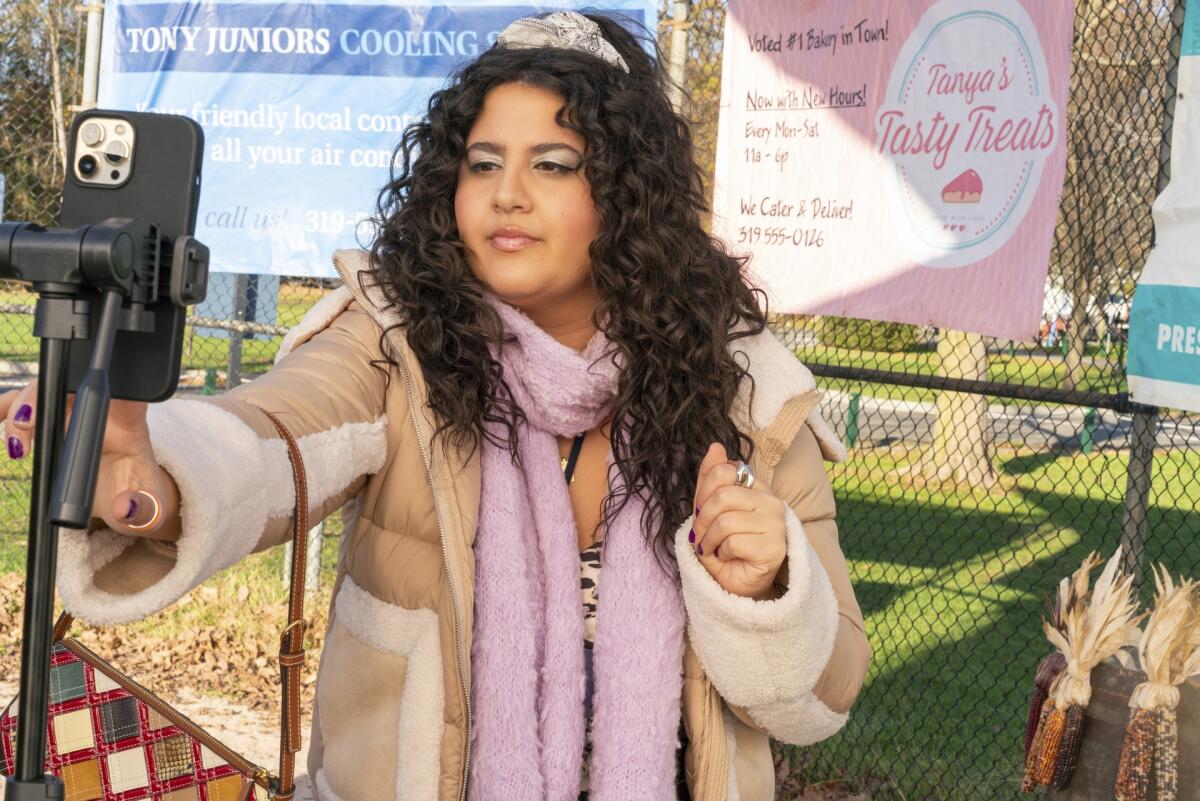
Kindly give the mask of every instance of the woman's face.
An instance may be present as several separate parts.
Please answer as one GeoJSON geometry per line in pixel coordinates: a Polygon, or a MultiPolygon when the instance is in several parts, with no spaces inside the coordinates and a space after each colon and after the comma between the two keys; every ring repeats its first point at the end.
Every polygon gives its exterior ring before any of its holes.
{"type": "Polygon", "coordinates": [[[538,323],[565,324],[565,316],[591,315],[596,303],[587,248],[599,233],[599,218],[580,164],[586,147],[581,135],[559,126],[554,119],[564,100],[556,93],[537,87],[514,83],[498,86],[488,94],[468,136],[466,156],[460,169],[454,210],[471,269],[480,280],[502,300],[528,313],[538,323]]]}

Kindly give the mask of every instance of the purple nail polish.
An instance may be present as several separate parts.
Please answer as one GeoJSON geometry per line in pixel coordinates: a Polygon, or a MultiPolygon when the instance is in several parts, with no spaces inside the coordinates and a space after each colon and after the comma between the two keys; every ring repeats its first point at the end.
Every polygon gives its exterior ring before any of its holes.
{"type": "Polygon", "coordinates": [[[26,423],[31,420],[32,412],[32,408],[30,404],[22,404],[18,409],[14,417],[14,422],[21,423],[26,423]]]}
{"type": "Polygon", "coordinates": [[[136,499],[131,498],[129,503],[130,503],[128,511],[123,519],[130,520],[134,518],[138,510],[138,504],[136,499]]]}
{"type": "Polygon", "coordinates": [[[21,459],[24,455],[24,447],[20,439],[15,436],[9,436],[7,442],[8,453],[11,459],[21,459]]]}
{"type": "Polygon", "coordinates": [[[693,527],[690,531],[689,536],[689,543],[695,543],[695,532],[693,527]]]}
{"type": "Polygon", "coordinates": [[[702,544],[697,544],[696,547],[696,551],[698,555],[703,555],[703,551],[702,544]]]}
{"type": "Polygon", "coordinates": [[[694,513],[697,517],[700,513],[700,507],[696,506],[695,509],[694,513]]]}

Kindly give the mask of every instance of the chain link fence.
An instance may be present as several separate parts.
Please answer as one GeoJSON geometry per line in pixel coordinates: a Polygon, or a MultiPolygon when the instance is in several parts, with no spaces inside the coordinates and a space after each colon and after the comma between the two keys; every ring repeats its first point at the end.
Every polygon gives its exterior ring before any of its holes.
{"type": "MultiPolygon", "coordinates": [[[[7,2],[0,5],[0,194],[3,198],[0,219],[28,221],[52,226],[58,218],[65,151],[65,125],[78,90],[82,47],[82,17],[65,0],[39,0],[35,2],[7,2]]],[[[26,382],[38,358],[38,345],[32,334],[34,296],[14,282],[0,282],[0,382],[12,385],[26,382]]],[[[23,463],[0,465],[0,533],[24,535],[27,523],[31,466],[23,463]]],[[[3,566],[15,570],[15,563],[3,566]]]]}
{"type": "MultiPolygon", "coordinates": [[[[0,196],[3,200],[1,218],[10,221],[29,221],[52,227],[58,219],[67,148],[66,135],[82,90],[86,14],[70,0],[14,0],[0,5],[0,196]]],[[[282,281],[274,276],[213,276],[208,301],[193,311],[185,339],[184,388],[221,389],[241,377],[263,372],[272,362],[280,338],[326,291],[329,282],[299,279],[282,281]]],[[[0,383],[24,383],[36,368],[38,344],[31,334],[35,297],[16,282],[0,282],[0,383]]]]}
{"type": "MultiPolygon", "coordinates": [[[[873,799],[1017,799],[1025,721],[1036,663],[1049,649],[1040,628],[1044,600],[1091,549],[1107,554],[1123,544],[1129,568],[1142,571],[1157,560],[1186,575],[1200,575],[1200,416],[1130,404],[1126,387],[1125,354],[1129,301],[1154,239],[1150,204],[1166,181],[1183,0],[1077,0],[1068,122],[1068,163],[1048,276],[1046,314],[1039,337],[1021,343],[898,324],[835,318],[775,316],[772,327],[814,371],[825,389],[824,412],[850,447],[850,459],[833,468],[842,540],[875,653],[870,675],[846,730],[827,742],[791,753],[791,767],[806,782],[840,781],[873,799]]],[[[698,0],[692,4],[687,81],[704,162],[711,172],[720,85],[724,1],[698,0]]]]}
{"type": "MultiPolygon", "coordinates": [[[[70,0],[13,0],[0,4],[0,196],[3,200],[0,219],[54,226],[58,218],[66,155],[66,135],[82,92],[86,12],[70,0]]],[[[283,336],[328,289],[332,282],[261,275],[212,275],[208,300],[203,305],[190,309],[184,344],[181,391],[215,393],[269,368],[283,336]]],[[[37,373],[38,341],[31,335],[36,297],[18,283],[0,281],[0,390],[23,386],[37,373]]],[[[28,512],[29,463],[0,466],[0,533],[24,534],[28,512]]],[[[17,567],[1,560],[0,567],[17,567]]]]}
{"type": "MultiPolygon", "coordinates": [[[[846,730],[826,743],[791,753],[791,769],[808,782],[839,780],[874,799],[1016,799],[1025,715],[1035,665],[1048,648],[1040,631],[1043,598],[1092,549],[1107,554],[1122,543],[1135,570],[1161,560],[1178,573],[1200,574],[1200,416],[1131,405],[1125,383],[1125,343],[1130,297],[1153,241],[1151,202],[1165,181],[1183,0],[1077,0],[1072,84],[1068,110],[1068,162],[1047,287],[1046,317],[1037,339],[998,341],[958,332],[839,318],[773,317],[773,328],[815,372],[826,390],[824,412],[850,447],[850,459],[831,469],[840,506],[842,539],[875,653],[868,682],[846,730]]],[[[82,18],[65,0],[15,0],[0,6],[0,172],[5,180],[3,218],[54,224],[61,185],[65,135],[81,74],[82,18]]],[[[269,368],[281,337],[329,287],[322,281],[224,275],[214,280],[208,305],[195,310],[186,333],[183,390],[213,392],[269,368]]],[[[691,0],[687,15],[686,111],[694,120],[698,159],[711,177],[716,142],[725,0],[691,0]]],[[[33,297],[13,285],[0,286],[0,382],[24,384],[36,366],[37,346],[31,335],[33,297]]],[[[0,465],[0,532],[23,537],[28,506],[27,461],[0,465]]],[[[669,53],[672,25],[659,28],[663,54],[669,53]]],[[[664,0],[660,19],[670,20],[674,3],[664,0]]]]}

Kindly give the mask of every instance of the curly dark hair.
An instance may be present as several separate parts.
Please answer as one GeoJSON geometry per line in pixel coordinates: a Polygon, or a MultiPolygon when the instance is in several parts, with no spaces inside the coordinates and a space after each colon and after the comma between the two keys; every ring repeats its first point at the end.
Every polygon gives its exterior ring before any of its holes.
{"type": "Polygon", "coordinates": [[[612,424],[613,468],[622,474],[624,491],[610,492],[604,503],[602,521],[608,525],[634,492],[646,500],[645,531],[666,563],[671,562],[673,532],[692,511],[696,471],[710,443],[721,442],[733,458],[749,458],[753,443],[731,420],[730,411],[742,380],[753,381],[729,349],[733,340],[761,332],[765,326],[765,297],[745,279],[745,258],[734,257],[704,231],[701,220],[707,206],[688,121],[672,110],[660,58],[650,56],[642,44],[654,42],[637,22],[588,13],[628,64],[628,73],[589,54],[566,49],[493,47],[456,73],[445,88],[432,94],[425,118],[407,127],[395,152],[390,180],[379,195],[376,237],[371,248],[377,282],[401,322],[429,387],[429,403],[441,422],[436,435],[471,452],[484,438],[495,439],[484,424],[499,423],[508,440],[494,443],[516,454],[517,427],[522,418],[490,349],[500,345],[504,334],[498,316],[483,297],[486,290],[470,269],[454,215],[455,190],[469,132],[490,90],[503,84],[519,83],[547,89],[564,98],[557,123],[581,135],[587,146],[583,166],[599,216],[601,232],[588,249],[599,302],[592,320],[618,348],[622,367],[612,424]]]}

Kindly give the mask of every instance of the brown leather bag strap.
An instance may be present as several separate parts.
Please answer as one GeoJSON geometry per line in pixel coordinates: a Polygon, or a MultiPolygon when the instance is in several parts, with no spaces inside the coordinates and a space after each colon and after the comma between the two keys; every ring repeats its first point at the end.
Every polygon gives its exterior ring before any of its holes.
{"type": "MultiPolygon", "coordinates": [[[[304,618],[305,582],[308,530],[308,499],[306,474],[300,450],[294,438],[284,424],[271,412],[262,410],[273,423],[287,447],[295,484],[295,501],[293,535],[293,559],[291,564],[287,624],[281,635],[279,656],[282,689],[279,785],[273,797],[279,801],[290,801],[294,794],[295,755],[301,748],[300,688],[305,657],[304,640],[308,624],[304,618]]],[[[63,641],[74,620],[73,616],[63,611],[53,627],[52,643],[63,641]]]]}
{"type": "Polygon", "coordinates": [[[282,688],[279,786],[274,797],[283,801],[289,801],[294,793],[294,775],[296,754],[301,748],[301,731],[300,689],[305,658],[304,639],[308,624],[304,617],[305,574],[307,561],[308,501],[306,472],[299,447],[288,429],[273,413],[264,410],[287,445],[295,482],[294,541],[291,568],[287,627],[282,631],[279,655],[282,688]]]}
{"type": "Polygon", "coordinates": [[[67,632],[72,624],[74,619],[70,614],[64,611],[60,615],[53,628],[52,637],[52,643],[58,643],[65,637],[67,632]]]}

